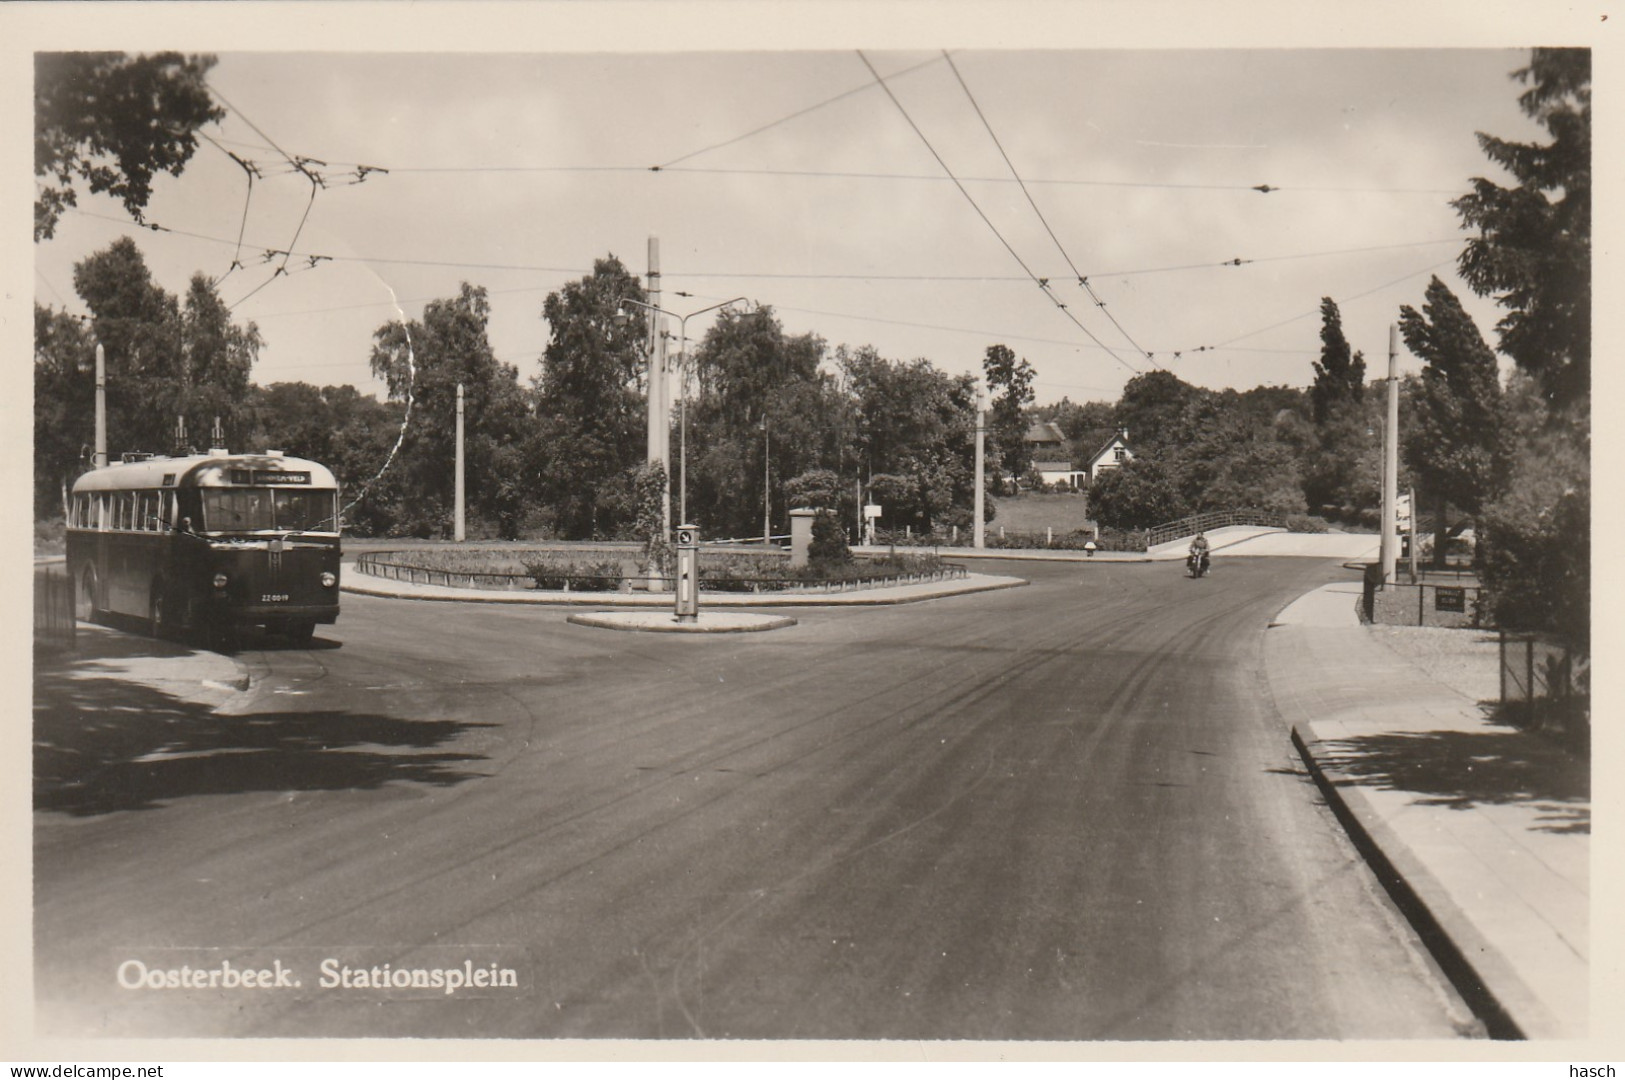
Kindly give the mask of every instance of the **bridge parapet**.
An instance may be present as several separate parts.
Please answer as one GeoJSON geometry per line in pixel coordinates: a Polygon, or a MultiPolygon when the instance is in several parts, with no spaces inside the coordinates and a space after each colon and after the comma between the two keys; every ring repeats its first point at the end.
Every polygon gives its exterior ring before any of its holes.
{"type": "Polygon", "coordinates": [[[1260,510],[1243,509],[1237,510],[1212,511],[1179,519],[1147,529],[1147,548],[1177,539],[1228,526],[1251,526],[1287,529],[1287,522],[1284,515],[1260,510]]]}

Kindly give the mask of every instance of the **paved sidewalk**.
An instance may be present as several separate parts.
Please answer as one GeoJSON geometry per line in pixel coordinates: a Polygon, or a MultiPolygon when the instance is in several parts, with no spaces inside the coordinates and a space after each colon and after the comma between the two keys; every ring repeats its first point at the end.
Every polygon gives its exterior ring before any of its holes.
{"type": "Polygon", "coordinates": [[[1266,633],[1266,671],[1272,693],[1302,755],[1363,853],[1494,1036],[1581,1039],[1589,1034],[1589,933],[1590,804],[1588,763],[1541,737],[1487,721],[1475,700],[1438,683],[1358,621],[1359,582],[1340,582],[1310,593],[1281,612],[1266,633]]]}

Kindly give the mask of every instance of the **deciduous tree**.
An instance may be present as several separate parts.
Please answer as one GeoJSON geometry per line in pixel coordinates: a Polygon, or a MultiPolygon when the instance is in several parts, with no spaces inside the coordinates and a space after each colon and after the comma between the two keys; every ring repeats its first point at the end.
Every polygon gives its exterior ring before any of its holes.
{"type": "Polygon", "coordinates": [[[197,130],[225,116],[209,92],[205,76],[216,60],[210,55],[185,56],[172,52],[132,57],[118,52],[38,53],[35,58],[34,172],[39,185],[35,206],[34,240],[51,239],[62,211],[77,204],[74,182],[85,182],[92,193],[106,193],[118,198],[136,221],[141,221],[157,173],[179,175],[197,148],[197,130]]]}
{"type": "Polygon", "coordinates": [[[531,472],[539,478],[542,498],[552,510],[556,530],[567,538],[584,539],[630,527],[636,511],[632,488],[634,470],[646,461],[646,396],[642,389],[647,321],[629,304],[630,318],[617,318],[622,300],[643,301],[645,293],[637,280],[613,254],[595,261],[593,273],[548,295],[541,310],[550,330],[540,374],[534,382],[539,422],[535,438],[525,448],[531,472]]]}
{"type": "Polygon", "coordinates": [[[465,386],[465,462],[469,511],[495,523],[503,536],[516,536],[524,507],[516,449],[528,433],[528,411],[515,366],[495,360],[486,332],[489,309],[485,289],[463,283],[457,296],[428,302],[421,321],[387,323],[375,332],[371,363],[373,372],[387,383],[391,400],[413,399],[411,425],[396,464],[411,496],[401,504],[399,527],[416,534],[444,533],[452,520],[455,479],[456,386],[465,386]]]}
{"type": "Polygon", "coordinates": [[[1031,464],[1031,456],[1024,440],[1029,422],[1025,411],[1035,398],[1033,387],[1035,371],[1027,360],[1018,358],[1007,346],[996,344],[986,348],[983,364],[984,377],[991,399],[988,422],[988,443],[997,452],[999,470],[1011,477],[1024,476],[1031,464]]]}

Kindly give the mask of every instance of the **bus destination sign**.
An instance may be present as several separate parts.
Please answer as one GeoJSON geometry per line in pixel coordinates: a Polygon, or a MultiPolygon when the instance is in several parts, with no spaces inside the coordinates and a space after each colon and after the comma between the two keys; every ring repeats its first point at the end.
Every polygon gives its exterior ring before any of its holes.
{"type": "Polygon", "coordinates": [[[257,485],[310,485],[312,475],[308,472],[291,472],[267,470],[254,470],[252,482],[257,485]]]}

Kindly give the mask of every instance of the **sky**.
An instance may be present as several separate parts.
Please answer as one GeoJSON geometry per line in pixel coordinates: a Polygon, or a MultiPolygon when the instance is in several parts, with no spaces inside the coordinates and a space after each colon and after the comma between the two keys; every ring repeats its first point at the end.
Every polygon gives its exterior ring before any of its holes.
{"type": "MultiPolygon", "coordinates": [[[[34,245],[32,292],[38,303],[83,313],[72,283],[74,264],[121,236],[134,236],[160,285],[182,294],[192,273],[210,275],[238,321],[256,323],[265,341],[253,379],[351,385],[382,394],[367,365],[374,330],[469,282],[490,292],[492,349],[529,380],[547,343],[543,299],[610,253],[644,274],[650,237],[658,238],[666,309],[678,316],[739,296],[774,308],[788,334],[816,333],[834,347],[871,345],[889,359],[926,358],[946,372],[978,371],[987,346],[1006,343],[1035,367],[1038,402],[1115,400],[1128,377],[1160,367],[1200,386],[1308,385],[1318,353],[1321,297],[1338,300],[1347,336],[1376,376],[1386,362],[1387,328],[1437,273],[1464,299],[1491,343],[1497,311],[1454,276],[1465,235],[1450,203],[1476,175],[1500,176],[1478,148],[1475,131],[1528,140],[1541,135],[1515,104],[1527,48],[1085,48],[869,47],[648,52],[625,50],[371,51],[366,46],[310,51],[221,48],[209,82],[229,110],[179,178],[160,177],[142,230],[113,199],[83,194],[52,240],[34,245]],[[316,158],[320,188],[287,163],[316,158]]],[[[708,313],[687,323],[696,339],[713,318],[708,313]]]]}

